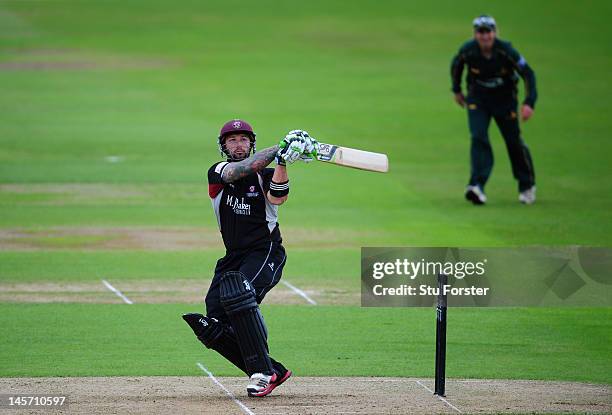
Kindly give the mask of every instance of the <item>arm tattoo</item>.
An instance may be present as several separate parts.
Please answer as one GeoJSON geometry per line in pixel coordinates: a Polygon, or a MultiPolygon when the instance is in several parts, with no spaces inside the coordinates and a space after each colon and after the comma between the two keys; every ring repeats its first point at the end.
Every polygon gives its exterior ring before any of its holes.
{"type": "Polygon", "coordinates": [[[262,170],[271,163],[274,159],[278,150],[278,145],[275,145],[254,154],[250,157],[239,162],[230,163],[223,169],[222,176],[222,180],[227,183],[231,183],[249,175],[262,170]]]}

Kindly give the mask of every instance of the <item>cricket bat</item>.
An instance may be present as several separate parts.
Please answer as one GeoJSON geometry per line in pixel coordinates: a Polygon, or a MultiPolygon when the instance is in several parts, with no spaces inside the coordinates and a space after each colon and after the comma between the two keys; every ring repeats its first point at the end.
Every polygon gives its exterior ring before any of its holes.
{"type": "Polygon", "coordinates": [[[323,143],[319,143],[319,150],[316,156],[319,161],[327,162],[342,166],[355,168],[365,170],[385,173],[388,172],[388,158],[386,154],[371,152],[323,143]]]}

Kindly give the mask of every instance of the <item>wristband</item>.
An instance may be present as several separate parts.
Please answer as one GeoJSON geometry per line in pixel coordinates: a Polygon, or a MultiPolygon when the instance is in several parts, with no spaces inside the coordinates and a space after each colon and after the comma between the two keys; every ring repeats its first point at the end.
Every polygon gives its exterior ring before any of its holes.
{"type": "Polygon", "coordinates": [[[288,195],[289,191],[289,181],[287,180],[286,182],[278,183],[271,181],[270,186],[270,195],[274,197],[281,198],[288,195]]]}

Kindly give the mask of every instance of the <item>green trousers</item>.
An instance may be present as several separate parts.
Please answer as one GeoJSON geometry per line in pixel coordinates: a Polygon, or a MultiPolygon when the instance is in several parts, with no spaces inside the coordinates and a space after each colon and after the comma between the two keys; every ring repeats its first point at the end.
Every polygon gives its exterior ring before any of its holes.
{"type": "Polygon", "coordinates": [[[475,95],[471,94],[467,97],[468,109],[468,120],[471,137],[471,168],[470,185],[478,185],[483,189],[492,171],[494,160],[492,149],[489,139],[488,131],[491,119],[494,119],[504,139],[512,167],[514,177],[518,182],[519,191],[524,191],[535,185],[535,174],[533,164],[529,150],[521,137],[518,118],[518,102],[514,96],[502,97],[475,95]]]}

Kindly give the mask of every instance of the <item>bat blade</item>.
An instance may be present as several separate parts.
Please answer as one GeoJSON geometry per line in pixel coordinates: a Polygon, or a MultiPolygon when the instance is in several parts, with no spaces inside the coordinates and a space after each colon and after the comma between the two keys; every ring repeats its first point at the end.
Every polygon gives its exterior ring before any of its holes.
{"type": "Polygon", "coordinates": [[[385,173],[388,172],[388,158],[386,154],[378,153],[338,146],[332,144],[320,143],[319,150],[316,158],[320,161],[327,162],[343,166],[365,170],[385,173]]]}

